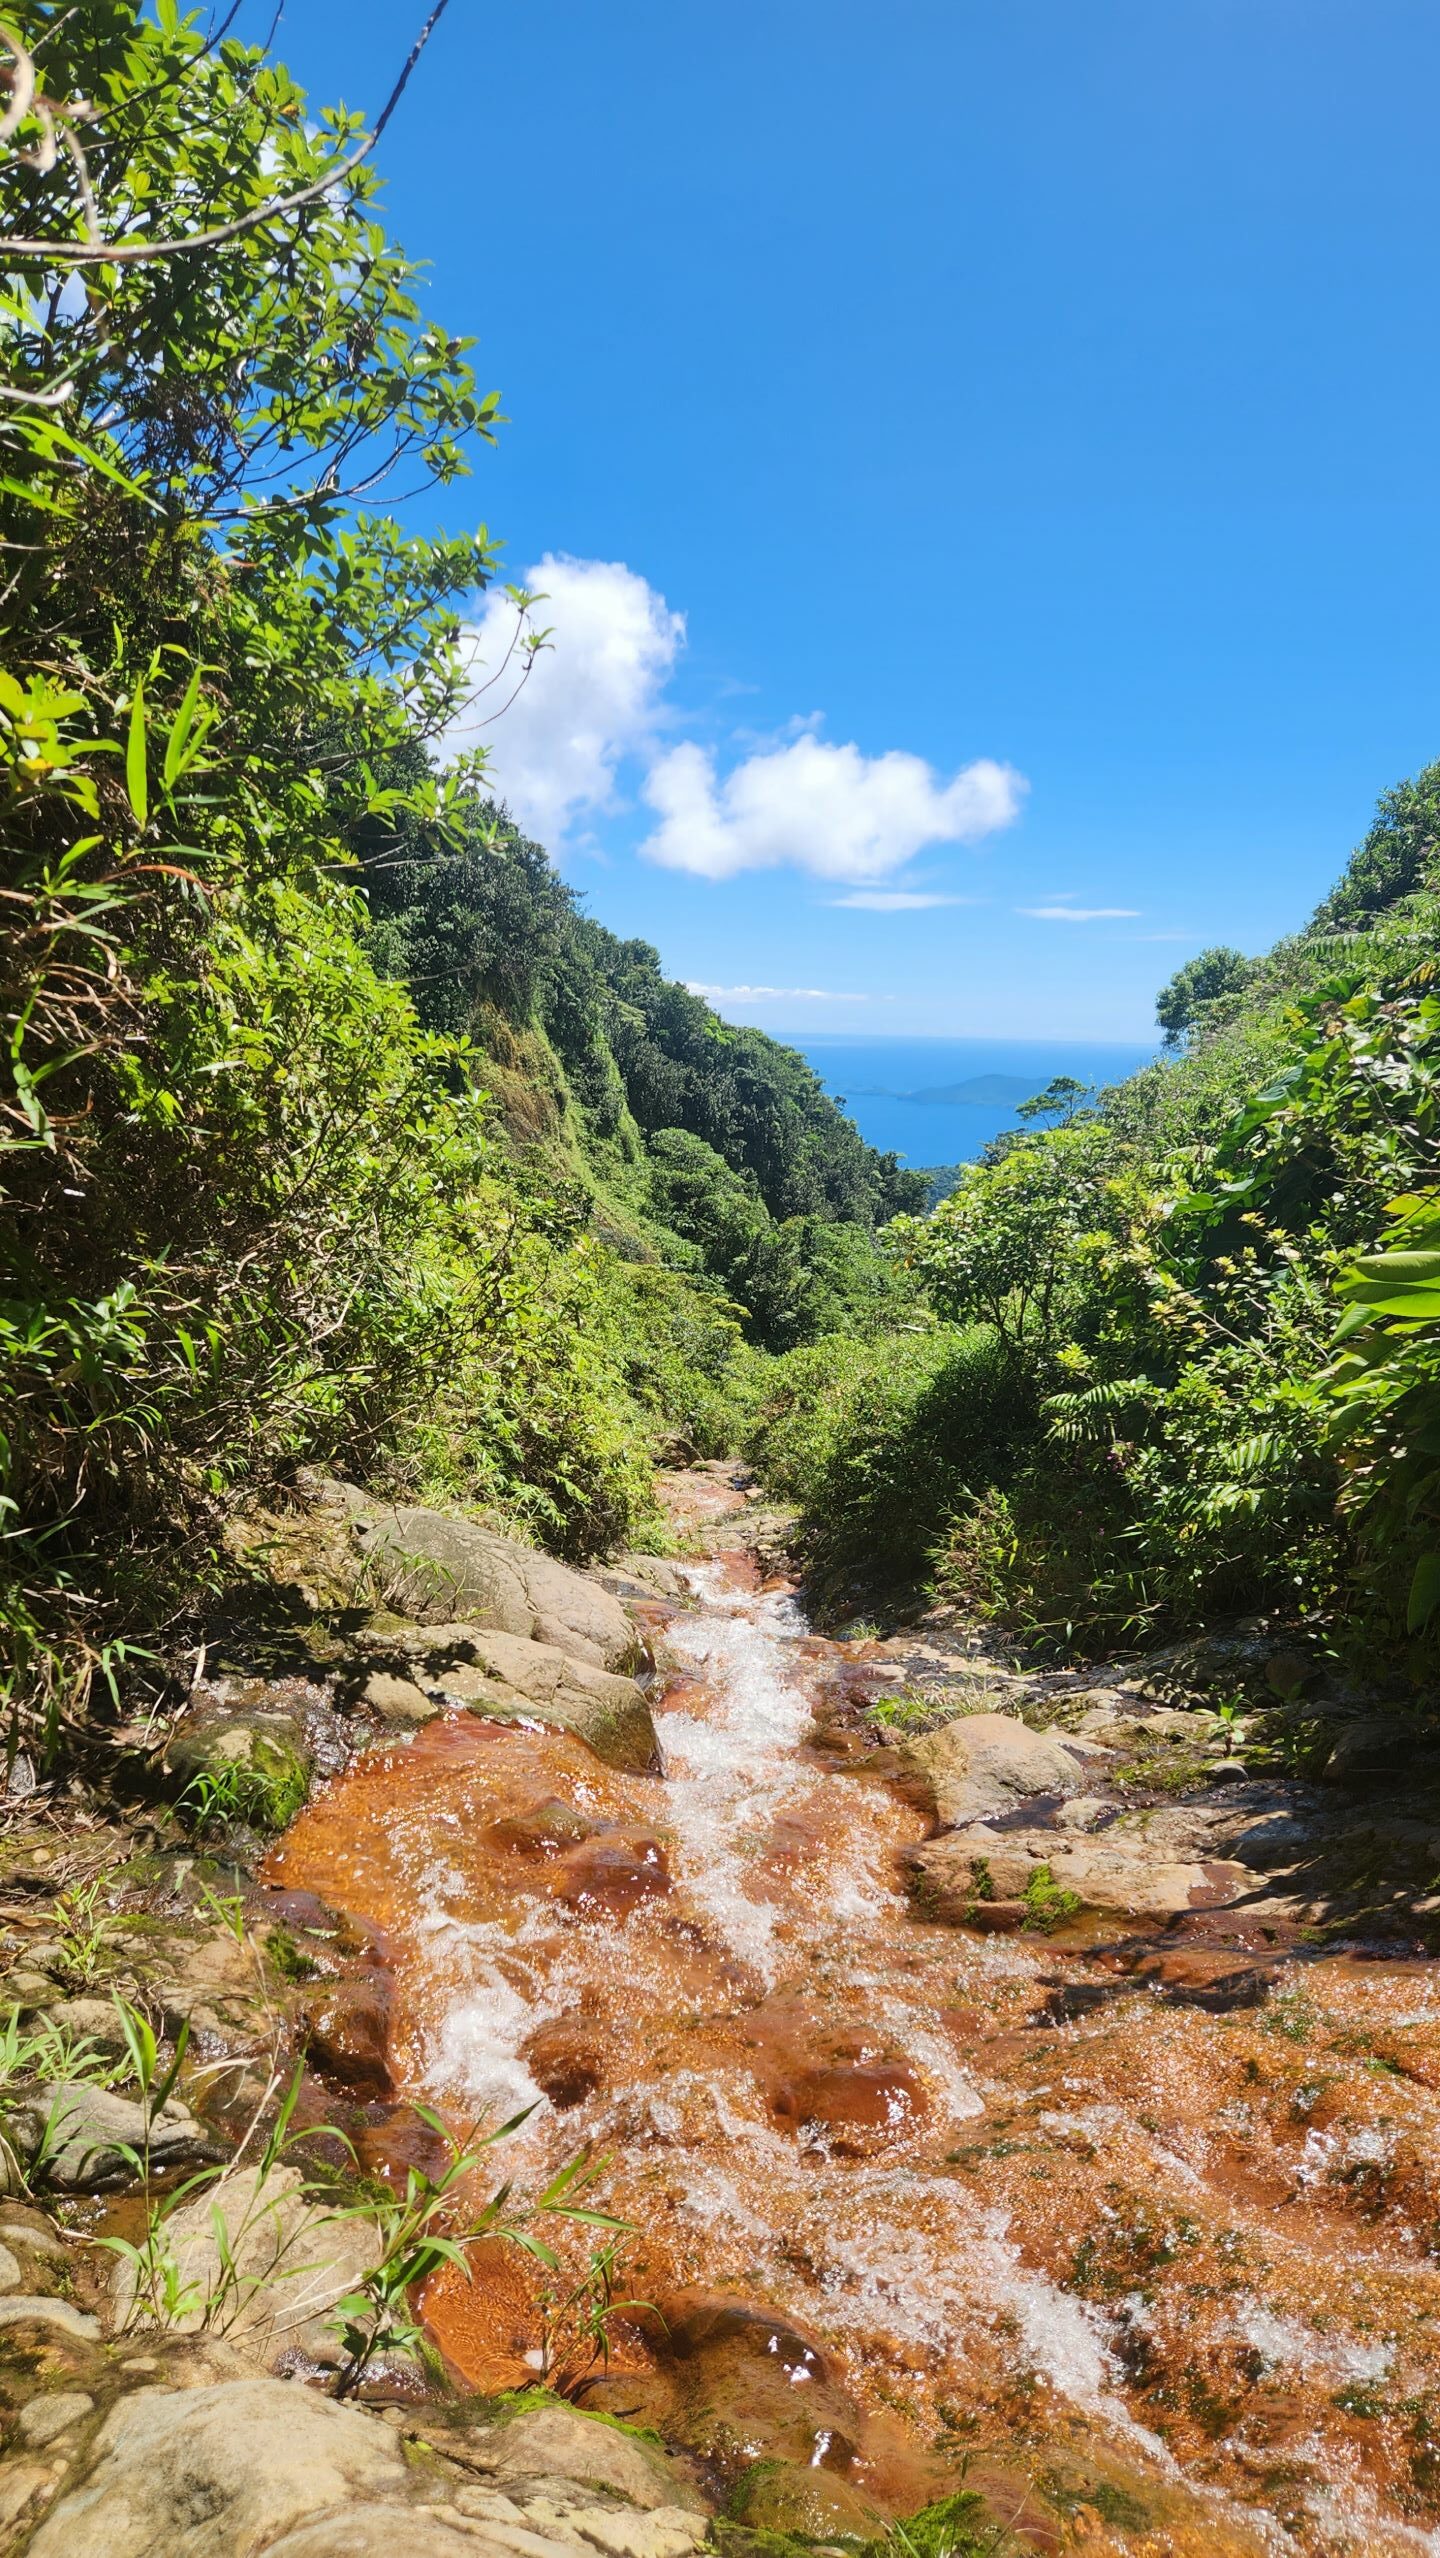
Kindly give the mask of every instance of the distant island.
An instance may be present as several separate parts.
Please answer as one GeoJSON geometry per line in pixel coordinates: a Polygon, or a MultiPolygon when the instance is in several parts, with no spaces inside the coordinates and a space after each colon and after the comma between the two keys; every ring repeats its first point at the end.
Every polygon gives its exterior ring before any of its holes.
{"type": "Polygon", "coordinates": [[[913,1090],[901,1097],[915,1102],[941,1104],[970,1104],[995,1107],[1014,1107],[1030,1097],[1035,1088],[1034,1079],[1001,1073],[989,1073],[956,1083],[913,1090]]]}
{"type": "Polygon", "coordinates": [[[854,1098],[889,1098],[913,1102],[946,1105],[967,1105],[1012,1108],[1030,1097],[1036,1086],[1035,1078],[998,1073],[987,1073],[956,1083],[918,1089],[898,1090],[892,1087],[870,1086],[856,1088],[854,1098]]]}

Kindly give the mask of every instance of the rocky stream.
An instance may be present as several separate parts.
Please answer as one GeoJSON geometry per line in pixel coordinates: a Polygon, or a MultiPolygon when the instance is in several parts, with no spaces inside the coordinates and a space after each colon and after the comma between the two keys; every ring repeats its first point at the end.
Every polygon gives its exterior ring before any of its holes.
{"type": "Polygon", "coordinates": [[[381,1508],[334,1484],[251,1534],[280,1599],[266,1628],[216,1638],[167,1728],[116,1732],[110,1796],[11,1783],[0,1869],[11,2042],[1,2103],[10,2199],[0,2202],[0,2548],[47,2558],[464,2558],[684,2558],[707,2542],[746,2558],[887,2544],[894,2558],[966,2552],[1440,2553],[1439,1773],[1410,1726],[1256,1629],[1088,1672],[1025,1674],[944,1612],[890,1637],[816,1635],[785,1572],[781,1534],[738,1469],[716,1464],[666,1479],[677,1552],[584,1577],[458,1519],[381,1508]],[[412,2342],[392,2336],[351,2381],[336,2310],[375,2265],[381,2201],[511,2122],[454,2189],[458,2228],[505,2182],[516,2218],[556,2181],[612,2219],[545,2223],[549,2261],[498,2235],[428,2273],[412,2342]],[[188,1847],[163,1797],[197,1777],[233,1815],[225,1854],[188,1847]],[[116,1997],[182,2062],[173,2090],[137,2085],[116,1997]],[[262,1785],[297,1814],[269,1852],[235,1826],[262,1785]],[[166,2297],[143,2271],[144,2187],[168,2209],[166,2297]]]}

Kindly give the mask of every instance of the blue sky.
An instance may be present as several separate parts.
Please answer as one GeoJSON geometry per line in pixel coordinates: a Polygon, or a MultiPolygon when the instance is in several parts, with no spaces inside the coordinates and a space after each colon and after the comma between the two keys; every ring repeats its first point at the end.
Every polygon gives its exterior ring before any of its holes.
{"type": "MultiPolygon", "coordinates": [[[[607,925],[654,940],[669,971],[722,993],[720,1009],[774,1029],[1145,1038],[1156,986],[1196,947],[1221,938],[1254,950],[1301,921],[1332,879],[1382,787],[1440,752],[1434,289],[1440,12],[1429,0],[733,0],[557,0],[515,11],[456,0],[382,148],[392,228],[432,268],[435,317],[480,339],[478,370],[512,420],[442,520],[489,523],[516,578],[548,559],[556,647],[492,742],[497,775],[607,925]]],[[[390,0],[292,0],[279,46],[316,95],[374,109],[409,38],[411,11],[390,0]]]]}

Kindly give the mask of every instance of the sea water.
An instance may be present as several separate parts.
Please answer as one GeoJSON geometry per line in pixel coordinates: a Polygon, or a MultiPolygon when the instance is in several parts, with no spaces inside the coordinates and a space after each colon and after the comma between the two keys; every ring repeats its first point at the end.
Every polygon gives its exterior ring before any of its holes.
{"type": "Polygon", "coordinates": [[[939,1166],[974,1159],[988,1141],[1003,1130],[1021,1125],[1017,1105],[1058,1076],[1071,1076],[1084,1085],[1102,1088],[1132,1075],[1158,1052],[1145,1044],[828,1034],[808,1031],[777,1031],[778,1039],[800,1051],[834,1097],[841,1100],[868,1143],[883,1150],[893,1150],[910,1166],[939,1166]]]}

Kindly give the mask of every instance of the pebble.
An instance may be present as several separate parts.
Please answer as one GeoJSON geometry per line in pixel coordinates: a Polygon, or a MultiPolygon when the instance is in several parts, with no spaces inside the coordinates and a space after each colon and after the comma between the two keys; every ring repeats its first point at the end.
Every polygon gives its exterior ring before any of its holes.
{"type": "Polygon", "coordinates": [[[44,2447],[92,2412],[95,2402],[89,2394],[77,2391],[52,2393],[32,2399],[22,2410],[19,2417],[19,2429],[26,2442],[33,2447],[44,2447]]]}

